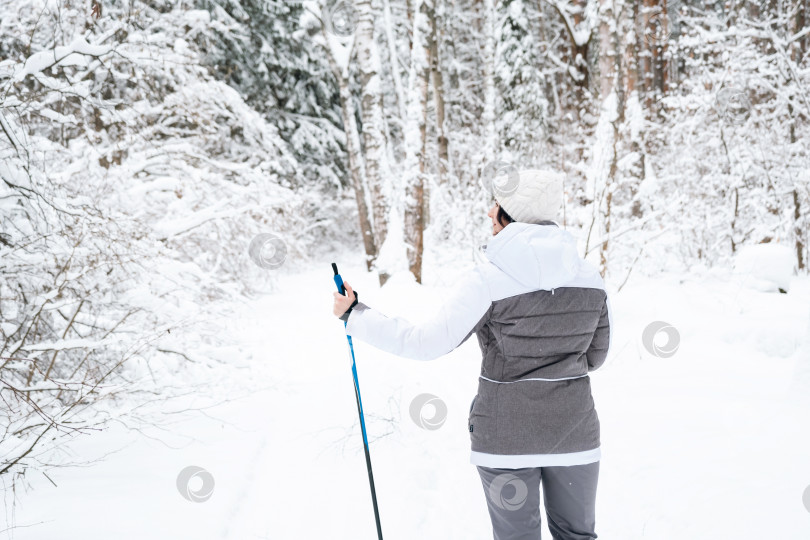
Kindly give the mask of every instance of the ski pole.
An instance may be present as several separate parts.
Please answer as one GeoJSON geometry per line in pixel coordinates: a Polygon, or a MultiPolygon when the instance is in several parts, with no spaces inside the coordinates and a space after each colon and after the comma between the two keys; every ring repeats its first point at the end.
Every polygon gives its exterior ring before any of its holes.
{"type": "MultiPolygon", "coordinates": [[[[356,399],[361,426],[362,433],[369,480],[378,536],[379,540],[383,539],[377,502],[368,442],[364,420],[355,360],[351,336],[347,334],[347,337],[352,359],[352,370],[356,399]]],[[[334,274],[334,280],[340,294],[345,294],[345,290],[342,278],[338,272],[336,263],[331,263],[334,274]]],[[[344,321],[344,329],[348,322],[344,321]]]]}

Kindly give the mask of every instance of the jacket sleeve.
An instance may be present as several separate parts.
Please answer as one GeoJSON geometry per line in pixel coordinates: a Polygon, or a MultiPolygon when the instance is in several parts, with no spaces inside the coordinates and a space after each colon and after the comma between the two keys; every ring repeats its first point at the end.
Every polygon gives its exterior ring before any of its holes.
{"type": "Polygon", "coordinates": [[[594,371],[604,364],[609,352],[611,342],[612,318],[608,295],[606,294],[597,327],[595,331],[590,345],[586,352],[586,357],[588,365],[588,371],[594,371]]]}
{"type": "Polygon", "coordinates": [[[466,274],[454,287],[447,300],[433,317],[426,322],[419,324],[413,324],[400,317],[389,317],[361,302],[356,305],[349,315],[346,326],[347,333],[353,337],[384,351],[400,356],[417,360],[432,360],[450,352],[466,341],[483,324],[484,316],[491,307],[491,297],[479,265],[466,274]]]}

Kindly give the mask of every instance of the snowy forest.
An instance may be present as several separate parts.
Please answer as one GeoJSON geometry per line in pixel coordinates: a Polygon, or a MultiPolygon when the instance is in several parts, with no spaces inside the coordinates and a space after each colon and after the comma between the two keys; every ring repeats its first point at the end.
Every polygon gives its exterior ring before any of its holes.
{"type": "MultiPolygon", "coordinates": [[[[73,482],[53,472],[102,460],[71,445],[92,445],[108,429],[167,437],[178,415],[214,406],[282,377],[269,359],[266,378],[257,376],[240,314],[258,301],[277,314],[271,330],[257,326],[252,336],[267,335],[267,343],[314,340],[302,327],[338,325],[322,303],[334,289],[327,263],[353,251],[372,280],[346,277],[368,299],[372,288],[407,287],[395,277],[406,271],[415,285],[441,285],[437,272],[446,261],[474,263],[487,236],[488,181],[517,169],[549,168],[566,176],[560,226],[578,232],[582,256],[596,264],[613,291],[665,273],[713,276],[743,262],[780,268],[768,298],[792,297],[794,302],[750,317],[784,316],[777,338],[764,338],[774,355],[810,364],[810,280],[810,0],[0,0],[0,475],[5,502],[0,527],[2,538],[54,538],[35,526],[65,499],[41,494],[73,482]],[[295,281],[295,294],[282,276],[319,276],[295,281]]],[[[345,446],[362,447],[343,356],[335,371],[345,399],[345,446]]],[[[617,524],[604,538],[721,538],[668,528],[646,536],[617,524]]],[[[351,476],[360,498],[354,519],[369,521],[363,463],[351,476]]],[[[203,538],[254,538],[232,524],[203,538]]],[[[783,530],[780,538],[807,538],[810,516],[804,513],[803,530],[783,530]]],[[[366,406],[385,408],[391,392],[380,388],[366,406]]],[[[339,328],[329,356],[347,355],[339,328]]],[[[806,422],[795,448],[808,450],[806,422]]],[[[381,411],[368,430],[390,424],[381,411]]],[[[760,323],[737,327],[732,342],[760,323]]],[[[281,538],[316,538],[290,529],[281,538]]],[[[743,301],[735,285],[726,298],[743,301]]],[[[810,468],[797,482],[810,487],[810,468]]],[[[116,531],[100,526],[71,532],[116,531]]],[[[801,509],[801,494],[785,496],[801,509]]],[[[270,467],[261,483],[274,483],[270,467]]]]}

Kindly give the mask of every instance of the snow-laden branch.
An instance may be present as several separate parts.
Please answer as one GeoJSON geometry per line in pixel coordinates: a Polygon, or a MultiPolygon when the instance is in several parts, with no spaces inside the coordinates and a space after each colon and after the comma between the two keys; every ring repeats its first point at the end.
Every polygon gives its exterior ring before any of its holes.
{"type": "Polygon", "coordinates": [[[84,37],[78,37],[67,46],[58,46],[51,49],[35,53],[26,59],[22,65],[18,66],[11,78],[12,82],[19,82],[29,75],[39,73],[57,64],[70,65],[85,65],[87,61],[84,57],[88,56],[96,58],[106,55],[112,51],[114,47],[107,45],[97,45],[88,43],[84,37]]]}
{"type": "MultiPolygon", "coordinates": [[[[44,342],[33,344],[25,345],[24,349],[28,351],[58,351],[70,349],[79,349],[92,350],[107,347],[111,345],[129,339],[123,336],[110,336],[100,340],[79,338],[75,339],[62,339],[51,342],[44,342]]],[[[15,350],[18,344],[13,344],[11,349],[15,350]]]]}
{"type": "Polygon", "coordinates": [[[299,23],[302,27],[315,26],[321,29],[320,34],[313,34],[313,41],[324,48],[339,69],[339,75],[348,79],[349,75],[349,65],[351,56],[355,46],[356,32],[352,34],[350,38],[340,37],[326,30],[326,24],[323,18],[323,13],[320,5],[316,1],[308,0],[301,3],[305,8],[299,23]]]}
{"type": "Polygon", "coordinates": [[[810,26],[806,26],[805,28],[787,39],[787,42],[790,43],[797,41],[808,35],[810,35],[810,26]]]}
{"type": "Polygon", "coordinates": [[[160,222],[154,225],[155,230],[161,239],[167,239],[191,230],[211,220],[229,217],[238,216],[242,210],[230,209],[223,211],[219,211],[229,203],[228,199],[223,199],[209,207],[203,209],[192,214],[181,217],[160,222]]]}
{"type": "Polygon", "coordinates": [[[567,5],[559,1],[546,0],[559,14],[575,47],[580,48],[586,45],[590,40],[594,29],[596,25],[596,13],[598,8],[593,0],[588,1],[585,7],[582,24],[576,25],[573,21],[567,5]]]}

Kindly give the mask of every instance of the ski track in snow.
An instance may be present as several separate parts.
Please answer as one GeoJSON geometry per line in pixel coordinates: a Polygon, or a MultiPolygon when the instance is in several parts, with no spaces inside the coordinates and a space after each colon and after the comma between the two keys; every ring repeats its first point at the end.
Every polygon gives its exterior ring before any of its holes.
{"type": "MultiPolygon", "coordinates": [[[[620,294],[610,290],[615,332],[611,356],[603,368],[591,375],[594,396],[602,427],[603,451],[597,505],[597,531],[600,539],[810,539],[810,514],[802,505],[801,494],[810,483],[810,339],[809,332],[810,279],[794,278],[789,296],[752,291],[720,276],[633,278],[620,294]],[[667,321],[680,330],[680,348],[672,358],[654,358],[640,346],[641,329],[654,320],[667,321]]],[[[116,428],[75,442],[71,450],[78,456],[102,455],[113,448],[122,448],[94,467],[50,470],[58,489],[40,474],[29,474],[34,490],[23,494],[15,512],[17,526],[32,525],[1,534],[2,539],[186,538],[220,540],[279,539],[374,539],[376,534],[345,331],[331,312],[334,287],[327,261],[304,271],[280,276],[277,291],[254,302],[238,320],[229,321],[228,331],[252,348],[254,365],[249,378],[261,389],[177,425],[173,436],[192,435],[199,442],[167,445],[116,428]],[[216,480],[212,498],[202,504],[186,501],[178,493],[174,482],[181,468],[194,464],[208,469],[216,480]]],[[[466,416],[477,386],[481,355],[475,338],[433,363],[401,359],[355,341],[358,375],[383,530],[386,539],[487,540],[493,538],[480,480],[470,460],[466,416]],[[409,419],[408,403],[423,391],[440,396],[448,405],[448,418],[439,430],[422,430],[409,419]]],[[[396,274],[383,291],[359,264],[338,264],[342,274],[373,308],[414,322],[442,300],[442,290],[417,286],[396,274]]],[[[431,283],[448,283],[459,269],[444,269],[431,283]]],[[[543,511],[543,538],[550,539],[543,511]]]]}

